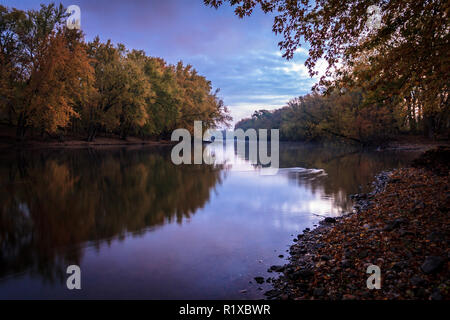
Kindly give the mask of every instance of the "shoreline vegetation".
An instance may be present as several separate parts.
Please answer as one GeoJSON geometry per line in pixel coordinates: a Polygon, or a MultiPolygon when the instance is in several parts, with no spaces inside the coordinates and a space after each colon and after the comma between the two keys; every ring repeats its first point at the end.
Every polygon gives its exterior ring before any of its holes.
{"type": "MultiPolygon", "coordinates": [[[[126,146],[168,146],[175,145],[179,141],[171,141],[170,138],[156,138],[129,136],[124,138],[116,134],[99,134],[94,141],[88,141],[83,135],[45,135],[44,137],[40,135],[28,135],[27,139],[20,141],[16,139],[14,126],[0,125],[0,149],[9,148],[58,148],[77,147],[126,146]]],[[[449,145],[447,139],[430,139],[421,135],[397,135],[388,142],[378,145],[370,145],[364,146],[359,144],[352,144],[363,149],[371,149],[381,151],[391,150],[416,151],[424,151],[443,145],[449,145]]],[[[279,142],[292,143],[318,143],[333,142],[333,140],[321,141],[298,141],[282,140],[279,142]]],[[[353,145],[348,141],[336,138],[335,142],[353,145]]]]}
{"type": "Polygon", "coordinates": [[[0,128],[0,149],[17,148],[23,149],[38,148],[62,148],[97,147],[111,147],[134,146],[171,146],[177,143],[176,141],[147,139],[136,137],[131,137],[121,138],[120,136],[110,135],[98,135],[95,140],[89,141],[81,136],[73,136],[55,137],[49,136],[45,138],[35,136],[31,136],[27,139],[23,141],[17,141],[14,134],[8,129],[12,128],[0,128]]]}
{"type": "Polygon", "coordinates": [[[281,274],[279,278],[268,278],[266,282],[272,282],[274,288],[264,293],[268,299],[297,300],[321,299],[340,300],[403,299],[446,300],[450,298],[450,277],[448,265],[450,254],[449,246],[450,238],[450,227],[448,213],[450,206],[449,162],[450,150],[449,146],[441,146],[424,153],[408,167],[380,173],[375,179],[372,192],[365,194],[358,194],[351,196],[355,200],[354,211],[341,217],[324,219],[314,230],[306,229],[294,239],[294,243],[290,248],[290,259],[289,264],[269,267],[268,272],[281,274]],[[380,266],[381,272],[381,290],[368,290],[366,282],[370,275],[365,272],[370,265],[380,266]]]}

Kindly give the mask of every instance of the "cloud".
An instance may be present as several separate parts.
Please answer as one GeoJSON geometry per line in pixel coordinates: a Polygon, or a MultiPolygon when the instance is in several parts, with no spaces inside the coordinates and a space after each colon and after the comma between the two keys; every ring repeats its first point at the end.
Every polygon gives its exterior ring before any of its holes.
{"type": "Polygon", "coordinates": [[[287,61],[276,52],[256,51],[254,50],[245,54],[233,55],[218,59],[206,59],[202,57],[193,58],[193,64],[200,67],[200,72],[207,75],[212,80],[214,85],[221,88],[220,94],[230,109],[235,123],[244,117],[249,117],[255,110],[264,109],[272,110],[286,105],[290,99],[308,93],[318,78],[311,78],[304,64],[305,57],[297,56],[292,60],[287,61]]]}

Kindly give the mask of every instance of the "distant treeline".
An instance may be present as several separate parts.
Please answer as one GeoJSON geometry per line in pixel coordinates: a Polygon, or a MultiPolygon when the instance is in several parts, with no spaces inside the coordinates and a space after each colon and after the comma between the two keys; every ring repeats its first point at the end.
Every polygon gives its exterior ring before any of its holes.
{"type": "MultiPolygon", "coordinates": [[[[285,107],[271,111],[261,110],[254,112],[251,118],[247,118],[240,121],[235,125],[235,129],[280,129],[280,140],[291,141],[311,141],[340,139],[355,142],[363,145],[382,144],[395,137],[402,134],[423,134],[431,138],[441,137],[448,138],[450,123],[450,115],[446,92],[442,103],[435,104],[433,109],[429,109],[418,99],[411,99],[394,96],[379,99],[378,101],[373,98],[374,92],[366,91],[361,88],[348,89],[344,87],[337,89],[335,87],[323,93],[315,92],[293,99],[285,107]]],[[[419,88],[416,92],[411,92],[411,98],[421,93],[419,88]]]]}
{"type": "Polygon", "coordinates": [[[118,134],[122,138],[132,135],[148,138],[168,138],[174,129],[181,127],[192,131],[194,120],[202,120],[206,129],[230,121],[227,109],[212,88],[211,82],[201,76],[189,65],[185,66],[181,61],[176,65],[169,65],[162,59],[147,56],[143,51],[127,50],[123,44],[113,45],[110,40],[103,44],[98,37],[91,42],[85,42],[81,31],[68,29],[65,25],[66,15],[64,6],[42,5],[40,9],[26,11],[0,6],[0,123],[16,127],[18,139],[23,140],[29,131],[41,135],[62,136],[66,134],[83,136],[90,142],[100,133],[118,134]]]}
{"type": "Polygon", "coordinates": [[[287,141],[310,141],[342,139],[363,144],[378,144],[402,132],[419,132],[423,127],[422,120],[416,117],[411,119],[399,109],[394,109],[382,104],[368,104],[364,102],[363,94],[359,91],[351,91],[344,94],[335,92],[328,95],[313,93],[293,99],[289,102],[287,106],[273,111],[263,110],[256,111],[251,118],[243,119],[236,124],[235,129],[241,128],[245,130],[249,128],[262,129],[280,129],[280,139],[287,141]]]}

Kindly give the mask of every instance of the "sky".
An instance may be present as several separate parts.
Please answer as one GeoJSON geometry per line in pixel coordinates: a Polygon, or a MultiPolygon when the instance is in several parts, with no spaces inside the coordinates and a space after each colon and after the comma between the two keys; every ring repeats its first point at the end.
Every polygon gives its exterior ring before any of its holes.
{"type": "MultiPolygon", "coordinates": [[[[110,39],[115,43],[124,43],[128,48],[143,50],[149,55],[163,58],[172,65],[181,60],[186,64],[191,64],[202,75],[212,82],[214,89],[220,88],[220,96],[229,108],[235,123],[244,117],[250,117],[255,110],[265,109],[271,110],[284,106],[291,99],[309,92],[318,78],[310,78],[304,63],[309,53],[303,48],[299,49],[293,59],[288,61],[281,56],[277,43],[283,39],[272,32],[273,15],[264,13],[258,8],[251,17],[240,19],[234,14],[234,9],[227,4],[217,10],[204,5],[202,0],[67,0],[57,1],[35,0],[0,0],[1,5],[23,9],[37,9],[41,3],[60,2],[65,6],[78,5],[81,10],[81,27],[89,41],[98,35],[103,42],[110,39]]],[[[318,70],[320,75],[325,67],[319,63],[318,70]]]]}

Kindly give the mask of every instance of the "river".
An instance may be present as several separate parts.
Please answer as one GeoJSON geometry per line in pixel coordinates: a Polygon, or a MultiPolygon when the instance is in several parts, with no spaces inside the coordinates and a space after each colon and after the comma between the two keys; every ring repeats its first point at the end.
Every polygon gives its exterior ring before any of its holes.
{"type": "Polygon", "coordinates": [[[267,270],[271,265],[284,263],[288,257],[287,251],[294,238],[306,228],[313,228],[323,217],[338,216],[352,209],[350,195],[366,189],[377,172],[406,165],[418,153],[393,151],[359,151],[349,146],[321,146],[312,144],[282,143],[280,149],[280,169],[277,175],[261,175],[258,167],[251,164],[243,153],[239,155],[231,143],[225,147],[207,146],[209,153],[221,154],[226,161],[217,165],[177,166],[170,161],[170,149],[149,147],[12,150],[0,152],[0,299],[17,298],[46,298],[77,299],[83,298],[144,299],[260,299],[271,284],[256,284],[254,276],[273,277],[267,270]],[[82,290],[68,290],[66,285],[68,265],[80,265],[82,290]]]}

